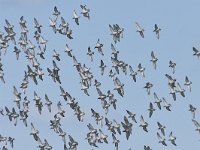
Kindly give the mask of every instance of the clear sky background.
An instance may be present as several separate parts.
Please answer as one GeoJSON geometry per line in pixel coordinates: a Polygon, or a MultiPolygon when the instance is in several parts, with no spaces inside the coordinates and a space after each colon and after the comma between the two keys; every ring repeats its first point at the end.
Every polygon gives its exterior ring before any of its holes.
{"type": "MultiPolygon", "coordinates": [[[[37,149],[37,143],[30,134],[31,130],[30,125],[31,121],[40,132],[39,135],[42,139],[46,138],[54,150],[63,149],[63,143],[60,137],[51,130],[49,125],[49,121],[57,111],[56,103],[60,100],[66,112],[66,117],[61,121],[63,129],[75,139],[79,143],[78,149],[85,150],[92,149],[85,138],[88,131],[87,124],[90,123],[96,128],[100,128],[91,117],[91,108],[110,119],[115,119],[119,122],[123,121],[123,116],[126,115],[126,109],[136,113],[137,122],[142,114],[149,125],[149,133],[144,132],[139,126],[139,123],[133,125],[133,132],[128,141],[126,140],[124,132],[121,136],[116,136],[120,139],[119,149],[129,149],[138,150],[143,149],[143,145],[149,145],[152,149],[185,150],[191,149],[197,150],[200,144],[198,132],[195,131],[195,127],[192,122],[192,114],[188,111],[190,103],[197,108],[196,120],[200,121],[199,107],[200,103],[199,80],[200,72],[199,68],[200,62],[197,58],[193,56],[192,47],[194,46],[200,49],[200,23],[199,19],[200,9],[200,1],[196,0],[185,1],[179,0],[174,1],[172,0],[165,1],[155,0],[151,1],[145,0],[129,0],[123,1],[109,0],[102,0],[98,1],[90,0],[85,1],[78,0],[74,1],[64,0],[0,0],[0,31],[4,32],[5,18],[14,26],[14,30],[17,34],[15,39],[19,39],[20,31],[19,20],[22,15],[27,22],[27,26],[29,31],[28,36],[33,42],[34,29],[33,18],[37,18],[39,23],[43,25],[42,32],[43,37],[48,40],[47,51],[45,54],[45,60],[38,59],[45,74],[43,83],[40,80],[37,86],[31,80],[26,94],[31,103],[27,129],[19,119],[16,127],[9,121],[8,117],[0,116],[0,134],[7,136],[11,136],[15,138],[14,149],[18,150],[37,149]],[[125,85],[125,94],[123,98],[119,96],[117,92],[113,91],[114,85],[108,74],[112,64],[110,60],[111,54],[111,49],[110,44],[113,43],[108,24],[117,24],[124,28],[124,37],[115,46],[119,53],[119,58],[132,66],[136,70],[140,62],[146,69],[144,79],[139,73],[136,84],[131,79],[129,73],[125,76],[121,71],[118,77],[125,85]],[[101,88],[104,93],[111,89],[118,101],[116,111],[111,107],[107,116],[101,107],[95,87],[93,85],[89,91],[90,97],[86,96],[80,89],[79,76],[76,70],[73,66],[73,61],[64,52],[66,43],[73,49],[73,53],[76,57],[78,61],[90,67],[95,79],[99,80],[102,83],[101,88]],[[53,48],[61,55],[61,61],[57,63],[61,70],[60,72],[62,85],[78,102],[82,109],[86,114],[83,122],[79,122],[73,112],[60,96],[59,84],[53,82],[46,69],[48,67],[52,68],[52,60],[53,48]],[[53,7],[56,6],[73,31],[73,40],[58,34],[54,34],[49,25],[48,17],[52,17],[53,7]],[[167,83],[166,73],[172,75],[169,65],[170,59],[178,64],[175,73],[173,76],[186,90],[184,99],[177,93],[177,101],[173,101],[167,83]],[[149,102],[154,102],[153,92],[157,93],[159,97],[163,97],[172,104],[172,111],[160,110],[155,106],[156,110],[150,120],[148,114],[149,102]],[[168,146],[165,147],[159,143],[156,135],[157,129],[157,120],[166,126],[166,140],[172,130],[177,139],[176,147],[167,141],[168,146]],[[53,112],[49,114],[47,108],[43,108],[42,115],[38,113],[33,100],[33,91],[36,91],[44,103],[45,92],[53,102],[53,112]],[[80,5],[86,4],[90,11],[91,18],[89,21],[81,15],[79,27],[77,26],[72,18],[73,9],[80,15],[81,10],[80,5]],[[105,56],[101,56],[94,47],[98,38],[104,45],[103,49],[105,56]],[[154,70],[150,60],[150,56],[152,49],[158,59],[157,70],[154,70]],[[136,31],[135,24],[136,20],[145,30],[144,34],[146,38],[142,39],[136,31]],[[186,74],[192,82],[192,92],[190,93],[187,88],[183,86],[186,74]],[[89,58],[86,54],[89,45],[95,53],[94,58],[94,62],[90,62],[89,58]],[[144,88],[145,82],[150,82],[154,85],[149,97],[144,88]],[[161,29],[160,38],[158,41],[153,31],[155,22],[161,29]],[[99,66],[101,58],[106,63],[107,67],[102,77],[99,66]]],[[[14,44],[10,43],[6,56],[1,56],[5,77],[6,84],[0,83],[0,107],[4,108],[5,106],[18,108],[14,102],[13,89],[14,84],[19,90],[28,61],[21,52],[18,62],[13,51],[14,44]]],[[[100,149],[109,150],[115,148],[112,142],[112,136],[105,125],[102,129],[104,133],[109,136],[108,140],[109,144],[98,144],[100,149]]]]}

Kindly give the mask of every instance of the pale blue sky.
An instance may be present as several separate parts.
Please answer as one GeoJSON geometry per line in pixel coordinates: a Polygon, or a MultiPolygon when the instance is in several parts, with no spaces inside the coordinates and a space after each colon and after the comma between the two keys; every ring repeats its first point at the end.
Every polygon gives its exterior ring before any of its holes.
{"type": "MultiPolygon", "coordinates": [[[[33,35],[34,32],[33,21],[34,16],[43,25],[42,30],[42,35],[48,40],[47,49],[45,56],[45,60],[38,59],[45,74],[44,82],[39,81],[37,86],[30,80],[27,96],[31,101],[30,115],[27,123],[33,122],[35,126],[40,132],[39,134],[42,139],[46,138],[54,150],[63,149],[63,142],[59,136],[49,129],[49,120],[53,118],[53,114],[57,111],[56,104],[60,99],[66,111],[66,117],[62,121],[62,128],[79,142],[78,149],[83,150],[93,149],[85,139],[88,130],[86,124],[91,123],[94,127],[101,128],[95,124],[94,118],[91,118],[90,107],[105,116],[106,116],[100,105],[95,88],[92,86],[89,91],[91,96],[86,96],[80,89],[79,80],[79,76],[73,65],[72,59],[67,56],[64,52],[66,42],[73,49],[73,53],[80,62],[85,64],[90,67],[95,79],[97,79],[102,83],[101,88],[105,94],[108,89],[113,90],[114,86],[112,80],[107,76],[112,64],[110,60],[111,54],[110,44],[113,42],[108,25],[117,23],[124,28],[124,38],[114,46],[119,50],[119,58],[132,66],[135,70],[140,62],[146,69],[144,79],[138,74],[136,84],[132,81],[129,75],[126,76],[121,72],[118,76],[125,85],[125,95],[122,99],[115,90],[113,91],[115,96],[118,100],[117,105],[117,111],[111,108],[107,116],[110,120],[115,119],[119,122],[123,121],[123,116],[126,115],[126,109],[136,113],[137,122],[142,114],[149,125],[149,133],[145,133],[139,126],[139,123],[133,125],[133,132],[128,141],[125,138],[125,133],[118,137],[120,141],[119,149],[143,149],[143,145],[148,145],[154,150],[158,149],[175,150],[186,150],[191,149],[196,150],[199,146],[199,136],[191,120],[192,116],[188,110],[190,103],[197,107],[197,111],[196,120],[200,120],[199,105],[200,92],[199,94],[200,73],[199,69],[200,62],[197,58],[193,56],[192,47],[194,46],[200,49],[200,31],[199,10],[200,1],[196,0],[185,1],[177,0],[175,1],[171,0],[165,1],[155,0],[151,1],[145,0],[129,0],[123,1],[109,0],[102,0],[98,1],[90,0],[85,1],[78,0],[74,1],[64,0],[0,0],[0,31],[4,31],[5,19],[14,25],[14,31],[17,33],[16,38],[18,41],[20,32],[19,19],[22,15],[27,22],[29,33],[29,38],[34,42],[33,35]],[[71,109],[65,103],[60,95],[59,84],[53,82],[46,69],[48,67],[52,68],[52,60],[53,48],[61,54],[61,61],[56,64],[60,67],[62,87],[76,98],[86,115],[83,122],[79,122],[71,109]],[[165,73],[172,74],[169,66],[169,59],[177,63],[176,71],[173,76],[183,86],[186,74],[193,83],[191,93],[186,88],[185,99],[178,94],[175,103],[169,93],[165,73]],[[54,33],[49,26],[48,18],[52,16],[54,6],[56,6],[68,23],[73,32],[74,39],[70,40],[66,37],[54,33]],[[154,101],[152,92],[157,92],[159,97],[165,97],[172,105],[172,111],[168,112],[163,109],[161,111],[156,108],[152,118],[148,119],[148,112],[149,102],[154,101]],[[50,115],[45,107],[41,116],[37,111],[33,99],[33,93],[34,89],[45,103],[44,96],[46,92],[55,105],[53,111],[50,115]],[[157,120],[166,126],[166,140],[172,130],[177,139],[177,148],[167,141],[168,147],[158,144],[157,133],[157,120]],[[79,27],[77,26],[72,18],[73,9],[80,15],[81,10],[80,5],[85,3],[90,10],[91,19],[89,21],[81,15],[79,27]],[[98,37],[104,45],[103,49],[106,56],[102,57],[94,48],[98,37]],[[145,37],[143,40],[136,31],[135,25],[135,21],[139,22],[141,26],[145,29],[145,37]],[[150,56],[152,49],[158,59],[157,70],[155,71],[150,61],[150,56]],[[150,96],[148,96],[144,88],[145,83],[149,81],[154,84],[150,96]],[[93,63],[91,63],[89,58],[86,54],[89,45],[95,53],[93,63]],[[101,58],[106,63],[107,67],[103,76],[101,76],[99,67],[101,58]],[[153,31],[155,22],[161,29],[160,38],[158,41],[153,31]]],[[[14,46],[11,42],[9,48],[5,56],[1,56],[5,75],[6,84],[0,83],[0,107],[17,107],[13,101],[13,87],[14,85],[19,89],[28,61],[21,52],[18,62],[13,51],[14,46]]],[[[21,150],[32,149],[37,149],[37,142],[29,135],[31,131],[30,126],[26,128],[19,119],[16,127],[5,117],[0,116],[0,134],[15,137],[14,150],[21,150]]],[[[109,150],[114,149],[111,133],[107,131],[107,127],[105,126],[101,129],[109,136],[108,140],[110,144],[99,144],[99,149],[109,150]]]]}

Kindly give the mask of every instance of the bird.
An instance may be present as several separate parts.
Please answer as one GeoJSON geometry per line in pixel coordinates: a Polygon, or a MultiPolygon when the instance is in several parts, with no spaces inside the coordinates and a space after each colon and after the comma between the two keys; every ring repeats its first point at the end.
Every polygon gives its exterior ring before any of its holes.
{"type": "Polygon", "coordinates": [[[60,61],[60,54],[56,52],[55,48],[53,51],[53,58],[57,59],[56,60],[60,61]]]}
{"type": "MultiPolygon", "coordinates": [[[[38,44],[39,44],[39,40],[41,35],[40,34],[38,31],[35,31],[34,34],[33,39],[34,37],[37,43],[38,44]]],[[[26,44],[26,42],[23,37],[21,37],[19,43],[20,45],[21,43],[22,49],[26,44]],[[23,47],[23,45],[24,45],[24,46],[23,47]]]]}
{"type": "Polygon", "coordinates": [[[169,139],[170,142],[175,146],[177,146],[175,142],[176,138],[173,134],[174,133],[170,132],[169,139]]]}
{"type": "Polygon", "coordinates": [[[138,72],[140,72],[143,78],[144,76],[145,78],[145,72],[144,74],[145,69],[146,68],[142,67],[141,63],[139,63],[138,68],[138,72]]]}
{"type": "Polygon", "coordinates": [[[51,144],[50,146],[47,140],[45,139],[44,138],[44,142],[45,148],[47,150],[51,150],[52,148],[51,144]]]}
{"type": "Polygon", "coordinates": [[[133,70],[132,66],[130,65],[129,64],[130,75],[135,83],[136,81],[137,72],[133,70]]]}
{"type": "Polygon", "coordinates": [[[36,142],[38,140],[39,136],[38,137],[39,132],[40,131],[36,130],[32,122],[31,125],[31,131],[30,135],[34,135],[33,136],[36,142]]]}
{"type": "Polygon", "coordinates": [[[8,138],[8,142],[9,141],[12,148],[14,148],[14,140],[16,139],[9,136],[8,138]]]}
{"type": "Polygon", "coordinates": [[[144,145],[144,150],[153,150],[149,147],[151,146],[148,146],[144,145]]]}
{"type": "Polygon", "coordinates": [[[21,119],[26,127],[27,127],[27,120],[28,116],[24,111],[20,111],[20,118],[21,116],[20,121],[21,119]]]}
{"type": "Polygon", "coordinates": [[[5,84],[4,74],[3,71],[0,71],[0,77],[1,81],[5,84]]]}
{"type": "MultiPolygon", "coordinates": [[[[109,119],[105,117],[105,124],[108,128],[108,130],[115,134],[116,134],[115,128],[116,128],[113,123],[114,122],[107,120],[109,119]]],[[[125,129],[124,132],[126,132],[125,129]]],[[[122,122],[121,123],[122,125],[122,122]]],[[[127,132],[128,132],[128,131],[127,130],[127,132]]]]}
{"type": "Polygon", "coordinates": [[[147,94],[150,95],[150,90],[153,86],[153,84],[149,82],[148,81],[144,87],[145,89],[146,87],[147,94]]]}
{"type": "Polygon", "coordinates": [[[119,123],[114,119],[113,122],[113,127],[116,129],[120,136],[121,134],[121,124],[119,123]]]}
{"type": "Polygon", "coordinates": [[[156,103],[158,108],[161,110],[161,102],[162,102],[160,98],[159,99],[157,95],[154,91],[154,96],[155,102],[153,103],[156,103]]]}
{"type": "Polygon", "coordinates": [[[169,64],[170,69],[171,68],[173,75],[175,72],[176,63],[171,61],[170,59],[169,64]]]}
{"type": "Polygon", "coordinates": [[[73,12],[73,19],[74,19],[76,24],[79,25],[79,21],[80,15],[79,17],[74,9],[73,12]]]}
{"type": "Polygon", "coordinates": [[[193,119],[195,119],[195,113],[197,108],[195,107],[191,104],[189,104],[189,110],[192,114],[193,119]]]}
{"type": "Polygon", "coordinates": [[[97,89],[98,88],[102,85],[101,84],[96,78],[94,81],[94,85],[97,89]]]}
{"type": "Polygon", "coordinates": [[[100,101],[103,102],[104,102],[106,98],[106,95],[102,93],[102,91],[98,88],[96,88],[97,92],[99,96],[98,99],[102,100],[100,101]]]}
{"type": "Polygon", "coordinates": [[[13,88],[13,93],[15,98],[14,102],[16,102],[18,108],[20,109],[21,93],[20,92],[19,93],[14,85],[13,88]]]}
{"type": "Polygon", "coordinates": [[[116,73],[119,74],[119,67],[118,63],[119,65],[119,60],[116,58],[111,57],[112,65],[113,63],[112,67],[115,68],[116,73]]]}
{"type": "Polygon", "coordinates": [[[61,24],[60,24],[63,30],[63,34],[66,35],[68,30],[69,30],[69,25],[61,15],[61,24]]]}
{"type": "Polygon", "coordinates": [[[120,39],[123,38],[123,34],[124,28],[121,28],[118,24],[114,24],[113,26],[109,24],[109,29],[110,27],[111,34],[116,45],[117,42],[120,42],[120,39]]]}
{"type": "Polygon", "coordinates": [[[165,138],[161,137],[159,133],[157,131],[157,137],[159,141],[159,143],[160,143],[165,146],[167,146],[166,141],[165,143],[165,138]]]}
{"type": "Polygon", "coordinates": [[[41,33],[41,29],[42,25],[40,24],[39,23],[37,19],[35,17],[34,19],[34,24],[35,24],[34,28],[36,28],[36,30],[40,33],[41,33]]]}
{"type": "Polygon", "coordinates": [[[12,109],[12,114],[11,115],[14,122],[15,127],[17,124],[17,119],[19,116],[18,112],[17,114],[16,112],[14,106],[12,109]]]}
{"type": "Polygon", "coordinates": [[[121,83],[121,82],[117,77],[114,79],[114,83],[115,87],[114,90],[117,90],[118,94],[123,97],[124,95],[124,87],[123,89],[124,85],[125,84],[121,83]]]}
{"type": "Polygon", "coordinates": [[[99,68],[101,69],[101,75],[105,74],[104,73],[105,68],[108,67],[104,64],[103,60],[101,60],[99,68]]]}
{"type": "Polygon", "coordinates": [[[91,62],[93,62],[93,57],[94,53],[95,52],[91,51],[91,49],[89,45],[87,54],[90,58],[91,62]]]}
{"type": "Polygon", "coordinates": [[[176,92],[177,92],[174,88],[170,87],[169,86],[170,90],[170,94],[172,95],[174,101],[176,101],[176,92]]]}
{"type": "Polygon", "coordinates": [[[21,51],[22,50],[18,49],[15,45],[14,47],[14,51],[12,51],[16,53],[16,59],[18,60],[19,59],[19,55],[21,51]]]}
{"type": "Polygon", "coordinates": [[[108,144],[107,137],[108,139],[108,135],[105,135],[101,129],[99,129],[98,137],[100,141],[102,140],[106,143],[108,144]]]}
{"type": "Polygon", "coordinates": [[[77,149],[78,143],[79,142],[77,142],[73,139],[71,135],[68,135],[70,141],[69,144],[69,149],[77,149]]]}
{"type": "Polygon", "coordinates": [[[158,58],[156,58],[153,51],[151,53],[151,60],[150,60],[153,64],[154,69],[156,70],[157,66],[156,63],[158,60],[158,58]]]}
{"type": "Polygon", "coordinates": [[[140,127],[142,127],[145,132],[148,132],[147,127],[148,127],[148,123],[144,121],[144,119],[142,115],[141,114],[140,121],[140,127]]]}
{"type": "Polygon", "coordinates": [[[157,122],[158,127],[158,131],[159,129],[163,135],[164,137],[165,135],[165,129],[166,127],[159,122],[157,122]]]}
{"type": "Polygon", "coordinates": [[[6,19],[5,20],[6,24],[8,29],[13,29],[14,27],[14,25],[11,25],[9,21],[6,19]]]}
{"type": "Polygon", "coordinates": [[[86,5],[80,5],[80,6],[82,10],[81,14],[85,17],[89,19],[90,19],[90,13],[89,15],[90,9],[86,8],[86,5]]]}
{"type": "Polygon", "coordinates": [[[178,83],[177,81],[176,92],[179,92],[183,98],[184,96],[185,98],[185,92],[184,94],[185,90],[186,89],[181,88],[180,83],[179,85],[179,81],[178,83]]]}
{"type": "Polygon", "coordinates": [[[101,116],[100,115],[100,114],[95,111],[93,111],[95,110],[91,108],[92,116],[93,117],[94,117],[97,125],[99,125],[100,124],[102,128],[103,126],[103,118],[105,117],[101,116]]]}
{"type": "Polygon", "coordinates": [[[12,113],[5,105],[6,116],[7,115],[10,121],[12,121],[12,116],[13,118],[12,113]]]}
{"type": "Polygon", "coordinates": [[[187,86],[187,87],[191,93],[191,89],[192,81],[191,82],[187,76],[185,77],[185,81],[184,85],[187,86]]]}
{"type": "Polygon", "coordinates": [[[194,54],[192,55],[197,56],[198,59],[200,59],[200,52],[197,48],[193,47],[192,49],[194,53],[194,54]]]}
{"type": "Polygon", "coordinates": [[[88,92],[89,87],[87,82],[80,82],[81,84],[81,90],[83,90],[86,95],[89,96],[90,96],[88,92]]]}
{"type": "Polygon", "coordinates": [[[44,52],[46,49],[46,45],[48,42],[48,40],[44,39],[43,35],[42,37],[41,35],[39,39],[41,46],[43,46],[44,52]]]}
{"type": "Polygon", "coordinates": [[[34,97],[35,105],[38,109],[39,114],[41,115],[43,105],[41,100],[41,96],[40,98],[34,90],[34,97]]]}
{"type": "Polygon", "coordinates": [[[121,122],[123,128],[125,129],[122,131],[126,133],[126,139],[128,140],[130,136],[132,133],[132,128],[133,124],[129,122],[127,118],[126,117],[125,115],[124,118],[124,122],[121,122]]]}
{"type": "Polygon", "coordinates": [[[56,21],[58,17],[60,14],[60,10],[59,12],[56,6],[54,6],[54,10],[53,14],[56,18],[55,19],[56,21]]]}
{"type": "Polygon", "coordinates": [[[46,102],[45,105],[47,105],[48,111],[51,112],[51,109],[52,101],[50,101],[47,95],[48,94],[45,94],[45,98],[46,102]]]}
{"type": "Polygon", "coordinates": [[[38,48],[39,52],[36,54],[39,55],[41,59],[45,59],[44,55],[44,51],[39,44],[38,48]]]}
{"type": "Polygon", "coordinates": [[[65,117],[65,110],[61,108],[63,107],[61,107],[62,105],[60,101],[58,101],[57,106],[58,110],[57,114],[61,115],[59,116],[65,117]]]}
{"type": "Polygon", "coordinates": [[[62,139],[63,143],[66,144],[66,132],[63,131],[61,127],[59,127],[59,135],[62,139]]]}
{"type": "Polygon", "coordinates": [[[160,37],[160,33],[161,29],[159,28],[157,24],[155,24],[154,27],[153,33],[154,31],[158,40],[160,37]]]}
{"type": "Polygon", "coordinates": [[[115,71],[114,73],[112,69],[110,69],[109,74],[109,78],[110,76],[112,80],[114,80],[116,75],[115,71]]]}
{"type": "Polygon", "coordinates": [[[136,28],[137,29],[136,32],[140,32],[139,33],[142,38],[144,38],[144,29],[140,26],[138,22],[135,22],[136,28]]]}
{"type": "Polygon", "coordinates": [[[72,57],[72,49],[70,48],[69,47],[67,43],[65,47],[65,52],[67,53],[69,57],[72,57]]]}
{"type": "Polygon", "coordinates": [[[73,39],[72,35],[72,31],[73,30],[69,29],[66,34],[69,39],[73,39]]]}
{"type": "Polygon", "coordinates": [[[175,82],[176,84],[176,79],[175,79],[171,76],[169,74],[165,74],[166,78],[167,76],[168,82],[169,87],[174,89],[176,87],[175,82]]]}
{"type": "Polygon", "coordinates": [[[49,17],[49,21],[50,27],[52,27],[53,32],[56,33],[57,32],[56,25],[57,24],[55,19],[54,21],[53,19],[49,17]]]}
{"type": "Polygon", "coordinates": [[[194,129],[200,133],[200,126],[199,122],[198,122],[194,119],[192,119],[193,124],[196,126],[196,129],[194,129]]]}
{"type": "Polygon", "coordinates": [[[171,111],[171,107],[172,105],[166,101],[164,97],[162,97],[162,100],[164,104],[163,108],[164,107],[167,109],[165,110],[171,111]]]}
{"type": "Polygon", "coordinates": [[[149,109],[149,117],[150,119],[152,115],[155,110],[153,107],[153,105],[150,101],[149,107],[148,111],[149,109]]]}
{"type": "Polygon", "coordinates": [[[38,147],[40,150],[45,149],[45,142],[44,144],[40,138],[39,136],[37,140],[38,144],[38,147]]]}
{"type": "Polygon", "coordinates": [[[118,147],[120,142],[112,132],[113,143],[115,146],[116,150],[118,150],[118,147]]]}
{"type": "Polygon", "coordinates": [[[118,52],[112,43],[111,44],[112,55],[115,57],[113,58],[117,58],[118,53],[119,55],[119,50],[118,52]]]}
{"type": "Polygon", "coordinates": [[[104,56],[104,54],[102,50],[103,46],[103,45],[104,44],[100,43],[100,39],[98,39],[96,44],[95,48],[97,48],[99,53],[103,56],[104,56]]]}

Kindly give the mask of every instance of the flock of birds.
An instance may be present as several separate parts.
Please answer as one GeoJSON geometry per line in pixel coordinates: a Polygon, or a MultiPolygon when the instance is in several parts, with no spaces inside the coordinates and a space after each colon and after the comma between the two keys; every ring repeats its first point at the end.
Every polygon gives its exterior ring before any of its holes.
{"type": "MultiPolygon", "coordinates": [[[[20,38],[16,40],[17,33],[15,32],[14,27],[7,19],[5,21],[6,25],[4,26],[5,32],[0,32],[0,44],[1,60],[11,45],[14,45],[14,52],[17,60],[24,55],[28,61],[27,68],[24,72],[24,76],[20,86],[13,85],[14,104],[15,103],[16,107],[9,108],[6,106],[0,109],[0,114],[3,116],[7,116],[10,122],[17,126],[19,120],[23,122],[24,126],[30,128],[31,130],[30,134],[38,145],[36,146],[41,150],[49,150],[54,149],[52,145],[48,143],[47,139],[42,139],[39,134],[39,130],[35,127],[33,122],[29,122],[28,119],[30,111],[29,105],[35,103],[35,106],[40,116],[45,106],[51,114],[52,112],[52,105],[57,102],[57,111],[54,115],[54,118],[50,120],[50,128],[60,137],[63,142],[64,150],[76,150],[78,147],[78,141],[71,135],[66,133],[61,123],[61,120],[66,117],[66,112],[62,103],[68,104],[79,121],[83,123],[86,113],[81,110],[81,107],[76,99],[69,92],[64,89],[59,71],[62,69],[56,64],[61,61],[60,54],[55,50],[53,50],[53,54],[52,67],[42,68],[39,62],[45,60],[45,54],[48,44],[48,40],[43,37],[42,26],[36,18],[34,18],[34,40],[29,37],[25,17],[21,16],[19,23],[21,29],[20,38]],[[45,101],[42,101],[42,97],[38,95],[35,90],[33,94],[34,96],[32,100],[25,95],[32,83],[38,85],[40,81],[51,76],[52,81],[56,83],[60,89],[60,95],[64,101],[51,101],[46,93],[44,96],[45,101]],[[48,72],[48,76],[46,76],[47,71],[48,72]]],[[[107,66],[101,58],[99,69],[102,76],[105,74],[105,70],[110,67],[109,76],[114,86],[114,88],[107,91],[107,93],[101,89],[101,83],[97,80],[88,66],[78,61],[72,50],[67,43],[65,47],[65,52],[69,58],[73,61],[77,73],[80,77],[80,88],[86,96],[90,96],[89,89],[95,87],[102,109],[105,111],[105,115],[99,113],[92,108],[91,109],[91,114],[99,128],[95,128],[92,123],[87,123],[88,132],[85,138],[92,149],[100,147],[100,144],[109,143],[108,137],[112,137],[114,146],[117,150],[120,143],[118,136],[125,136],[128,141],[130,136],[131,136],[134,124],[138,124],[145,132],[149,131],[149,124],[142,115],[137,119],[136,114],[130,110],[126,110],[126,114],[121,122],[107,118],[106,116],[111,108],[117,111],[117,100],[113,94],[115,91],[123,98],[125,93],[124,89],[124,85],[118,76],[119,73],[129,74],[130,78],[133,82],[137,82],[138,75],[141,74],[141,77],[145,78],[145,68],[140,62],[137,69],[133,69],[131,65],[122,60],[119,59],[119,51],[115,48],[115,44],[123,38],[124,29],[117,24],[109,25],[109,27],[114,44],[111,43],[111,48],[112,52],[111,57],[112,66],[107,66]],[[106,127],[110,134],[108,135],[104,134],[103,129],[106,127]]],[[[172,71],[172,75],[169,73],[164,75],[168,81],[169,93],[175,102],[177,98],[177,94],[180,94],[184,98],[186,89],[183,86],[187,87],[190,93],[192,90],[192,83],[187,75],[184,83],[179,83],[173,76],[175,73],[176,67],[176,63],[170,60],[169,65],[172,71]]],[[[49,17],[49,25],[55,34],[60,34],[67,37],[71,40],[74,39],[72,30],[69,25],[61,15],[61,13],[55,5],[52,17],[49,17]]],[[[157,123],[158,129],[157,133],[158,142],[164,146],[171,144],[177,147],[176,137],[173,132],[165,133],[166,126],[158,121],[157,123]]],[[[170,112],[171,110],[172,104],[163,97],[156,94],[156,92],[153,92],[155,102],[149,102],[149,106],[148,110],[149,116],[150,119],[156,109],[160,110],[163,108],[170,112]]],[[[14,143],[15,138],[0,135],[0,143],[3,143],[2,150],[8,150],[8,141],[13,149],[14,143]]],[[[189,110],[192,114],[192,121],[200,134],[200,124],[195,118],[196,107],[191,104],[189,106],[189,110]]],[[[98,39],[94,48],[100,55],[104,56],[104,44],[98,39]]],[[[88,9],[86,5],[80,5],[81,9],[81,13],[84,18],[90,19],[90,9],[88,9]]],[[[0,80],[6,85],[7,80],[6,75],[4,78],[4,64],[0,61],[0,80]]],[[[156,71],[157,68],[157,63],[158,59],[152,50],[150,57],[151,57],[150,61],[156,71]]],[[[144,86],[148,96],[152,94],[153,83],[147,82],[144,86]]],[[[143,39],[144,37],[144,29],[140,26],[138,22],[135,22],[136,30],[143,39]]],[[[95,53],[89,45],[86,55],[87,54],[91,62],[93,62],[95,53]]],[[[80,17],[74,9],[72,19],[74,19],[76,25],[80,25],[80,17]]],[[[161,30],[156,23],[153,31],[157,39],[159,39],[161,30]]],[[[193,47],[194,54],[200,59],[200,51],[193,47]]],[[[144,150],[151,150],[150,146],[144,144],[144,150]]]]}

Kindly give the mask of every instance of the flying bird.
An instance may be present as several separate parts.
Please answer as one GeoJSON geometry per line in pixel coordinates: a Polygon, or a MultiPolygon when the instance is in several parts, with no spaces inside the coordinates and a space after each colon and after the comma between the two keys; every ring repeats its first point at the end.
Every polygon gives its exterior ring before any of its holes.
{"type": "Polygon", "coordinates": [[[144,29],[140,26],[138,22],[135,22],[136,28],[137,29],[136,32],[140,32],[139,33],[142,38],[144,38],[144,29]]]}
{"type": "Polygon", "coordinates": [[[158,58],[156,58],[153,51],[151,53],[151,60],[150,60],[153,64],[154,69],[156,70],[157,66],[156,63],[158,60],[158,58]]]}
{"type": "Polygon", "coordinates": [[[175,146],[177,146],[175,142],[176,138],[173,134],[174,133],[170,132],[169,139],[170,142],[175,146]]]}
{"type": "Polygon", "coordinates": [[[74,19],[76,24],[79,25],[79,21],[80,15],[79,17],[74,9],[73,14],[73,19],[74,19]]]}
{"type": "Polygon", "coordinates": [[[155,110],[153,107],[153,105],[150,101],[149,107],[148,111],[149,109],[149,117],[150,119],[152,115],[155,110]]]}
{"type": "Polygon", "coordinates": [[[171,61],[170,59],[169,64],[170,69],[171,68],[173,75],[175,72],[176,63],[171,61]]]}
{"type": "Polygon", "coordinates": [[[150,95],[150,90],[153,86],[153,84],[149,82],[148,81],[144,87],[146,90],[148,95],[150,95]]]}
{"type": "Polygon", "coordinates": [[[103,60],[101,60],[99,68],[101,69],[101,75],[105,74],[104,73],[105,68],[108,67],[104,64],[103,60]]]}
{"type": "Polygon", "coordinates": [[[104,56],[104,54],[102,50],[103,46],[103,45],[104,44],[100,43],[100,39],[99,38],[96,44],[95,48],[97,48],[99,53],[104,56]]]}
{"type": "Polygon", "coordinates": [[[125,111],[128,113],[129,116],[127,117],[130,118],[136,123],[138,122],[136,121],[135,116],[137,115],[128,110],[125,111]]]}
{"type": "Polygon", "coordinates": [[[192,114],[193,119],[195,119],[195,115],[196,111],[197,108],[190,104],[189,106],[189,110],[192,114]]]}
{"type": "Polygon", "coordinates": [[[200,52],[197,48],[193,47],[192,49],[194,53],[193,54],[195,57],[196,55],[199,60],[200,58],[200,52]]]}
{"type": "Polygon", "coordinates": [[[138,72],[140,72],[143,78],[144,76],[145,78],[145,72],[144,74],[145,69],[146,68],[142,67],[141,63],[139,63],[138,68],[138,72]]]}
{"type": "Polygon", "coordinates": [[[87,8],[86,5],[80,5],[80,6],[82,10],[81,14],[85,17],[89,19],[90,19],[90,13],[89,15],[90,9],[87,8]]]}
{"type": "Polygon", "coordinates": [[[90,58],[91,62],[93,62],[93,57],[94,53],[91,49],[89,45],[88,49],[87,54],[90,58]]]}
{"type": "Polygon", "coordinates": [[[165,146],[167,146],[166,141],[165,143],[165,138],[161,137],[159,133],[157,131],[157,137],[159,141],[159,143],[160,143],[165,146]]]}
{"type": "Polygon", "coordinates": [[[140,127],[142,127],[145,132],[148,132],[147,127],[148,127],[148,123],[144,121],[144,119],[142,115],[141,114],[140,121],[140,127]]]}
{"type": "Polygon", "coordinates": [[[167,109],[165,110],[171,111],[171,107],[172,105],[166,101],[164,97],[163,96],[162,100],[164,104],[163,108],[164,107],[167,109]]]}
{"type": "Polygon", "coordinates": [[[60,10],[59,12],[56,6],[55,5],[53,14],[56,18],[54,19],[57,20],[57,19],[60,14],[60,10]]]}
{"type": "Polygon", "coordinates": [[[132,78],[135,83],[136,81],[137,72],[133,70],[132,66],[129,65],[130,75],[132,78]]]}
{"type": "Polygon", "coordinates": [[[163,135],[164,137],[165,135],[165,129],[166,127],[159,122],[157,122],[158,127],[158,131],[159,129],[163,135]]]}
{"type": "Polygon", "coordinates": [[[185,81],[184,85],[187,86],[187,87],[191,93],[191,89],[192,81],[191,82],[187,76],[185,77],[185,81]]]}
{"type": "Polygon", "coordinates": [[[157,39],[161,38],[160,37],[160,33],[161,29],[159,28],[157,24],[155,24],[153,32],[155,32],[157,39]]]}
{"type": "Polygon", "coordinates": [[[156,93],[154,91],[154,96],[155,102],[153,103],[156,103],[158,108],[161,110],[161,104],[162,100],[159,98],[158,97],[156,93]]]}
{"type": "Polygon", "coordinates": [[[198,122],[194,119],[192,119],[193,124],[196,126],[196,129],[194,129],[200,133],[200,126],[199,122],[198,122]]]}

